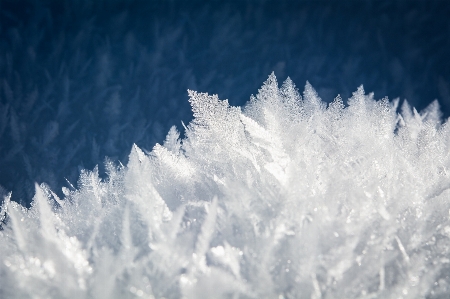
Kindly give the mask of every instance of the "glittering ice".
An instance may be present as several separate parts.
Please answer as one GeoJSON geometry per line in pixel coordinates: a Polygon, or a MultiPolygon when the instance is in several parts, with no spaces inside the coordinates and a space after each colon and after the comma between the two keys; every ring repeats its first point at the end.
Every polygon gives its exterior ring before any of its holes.
{"type": "Polygon", "coordinates": [[[175,126],[171,128],[163,145],[158,144],[148,154],[133,144],[127,167],[107,161],[108,179],[101,180],[96,169],[83,172],[78,182],[79,189],[64,189],[65,198],[60,199],[46,184],[37,185],[32,207],[27,209],[5,197],[0,212],[0,298],[445,298],[450,292],[450,124],[442,122],[437,101],[419,113],[405,101],[397,113],[399,101],[376,100],[360,86],[346,105],[339,96],[327,106],[308,82],[302,97],[289,78],[280,88],[273,73],[244,108],[231,106],[214,95],[188,91],[195,119],[185,128],[183,140],[175,126]]]}

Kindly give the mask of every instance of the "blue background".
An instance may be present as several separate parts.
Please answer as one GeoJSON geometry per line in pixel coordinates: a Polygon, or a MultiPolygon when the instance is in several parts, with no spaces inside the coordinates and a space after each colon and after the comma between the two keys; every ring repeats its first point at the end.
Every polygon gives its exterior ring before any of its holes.
{"type": "Polygon", "coordinates": [[[182,129],[181,121],[188,123],[192,117],[188,102],[187,89],[218,94],[221,99],[228,99],[232,105],[244,105],[273,70],[281,83],[289,75],[302,92],[306,79],[315,87],[324,101],[330,102],[338,93],[345,99],[363,83],[366,92],[375,92],[375,98],[406,99],[419,110],[435,99],[439,99],[445,118],[450,115],[450,4],[446,1],[216,1],[205,2],[185,1],[28,1],[0,0],[0,186],[0,195],[13,190],[13,199],[28,205],[34,193],[34,182],[46,182],[61,196],[61,186],[69,187],[68,179],[75,187],[81,168],[91,169],[98,163],[101,173],[105,156],[125,164],[133,142],[150,151],[156,142],[161,143],[172,124],[182,129]]]}

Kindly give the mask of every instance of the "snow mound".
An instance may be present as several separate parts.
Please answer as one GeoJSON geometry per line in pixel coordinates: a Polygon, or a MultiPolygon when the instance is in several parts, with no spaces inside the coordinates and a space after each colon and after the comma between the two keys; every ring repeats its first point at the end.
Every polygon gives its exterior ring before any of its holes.
{"type": "Polygon", "coordinates": [[[273,73],[258,92],[243,109],[231,106],[214,95],[188,91],[195,119],[186,127],[183,140],[175,127],[170,130],[163,145],[157,144],[149,154],[133,144],[127,167],[107,161],[108,179],[100,180],[97,169],[83,172],[79,180],[79,189],[62,188],[66,198],[61,199],[45,184],[37,185],[32,207],[28,210],[5,197],[0,213],[3,228],[0,232],[0,298],[441,298],[450,292],[450,121],[442,123],[438,103],[434,102],[420,114],[405,101],[397,114],[398,101],[374,100],[373,94],[366,95],[362,87],[358,88],[346,106],[339,96],[327,106],[308,82],[302,97],[289,78],[280,88],[273,73]]]}

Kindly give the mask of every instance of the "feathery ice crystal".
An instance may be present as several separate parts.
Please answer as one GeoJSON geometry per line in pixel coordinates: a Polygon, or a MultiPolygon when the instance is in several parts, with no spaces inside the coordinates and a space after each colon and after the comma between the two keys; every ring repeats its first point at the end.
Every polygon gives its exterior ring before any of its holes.
{"type": "Polygon", "coordinates": [[[280,89],[273,73],[258,92],[243,109],[231,106],[214,95],[188,91],[195,119],[185,128],[185,138],[181,141],[178,130],[172,126],[163,145],[157,144],[149,154],[133,145],[126,168],[107,161],[108,179],[100,180],[97,169],[82,172],[77,190],[63,189],[66,198],[60,200],[45,184],[37,185],[32,207],[28,210],[5,197],[1,210],[2,229],[0,233],[0,298],[434,298],[441,298],[450,291],[450,126],[448,121],[442,124],[438,103],[434,102],[420,114],[405,101],[397,114],[398,101],[376,100],[360,86],[345,106],[339,96],[327,106],[307,82],[302,98],[289,78],[280,89]]]}

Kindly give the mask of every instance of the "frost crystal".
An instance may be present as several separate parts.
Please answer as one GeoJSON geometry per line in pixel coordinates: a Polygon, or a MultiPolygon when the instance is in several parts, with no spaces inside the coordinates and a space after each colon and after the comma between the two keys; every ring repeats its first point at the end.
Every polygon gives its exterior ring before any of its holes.
{"type": "MultiPolygon", "coordinates": [[[[82,172],[77,190],[64,189],[65,199],[59,199],[45,184],[37,185],[32,207],[27,209],[10,200],[10,195],[5,195],[0,212],[0,298],[434,298],[441,298],[450,292],[450,126],[448,120],[443,124],[437,101],[419,113],[405,101],[397,114],[398,101],[374,100],[373,94],[366,95],[361,85],[345,106],[340,96],[327,106],[308,82],[302,97],[289,78],[280,89],[273,73],[244,109],[233,107],[216,96],[188,91],[195,119],[187,127],[183,141],[175,127],[171,128],[163,145],[157,144],[148,155],[133,144],[127,167],[118,167],[107,161],[108,179],[100,180],[97,169],[82,172]]],[[[53,128],[48,139],[57,134],[58,128],[53,128]]]]}

